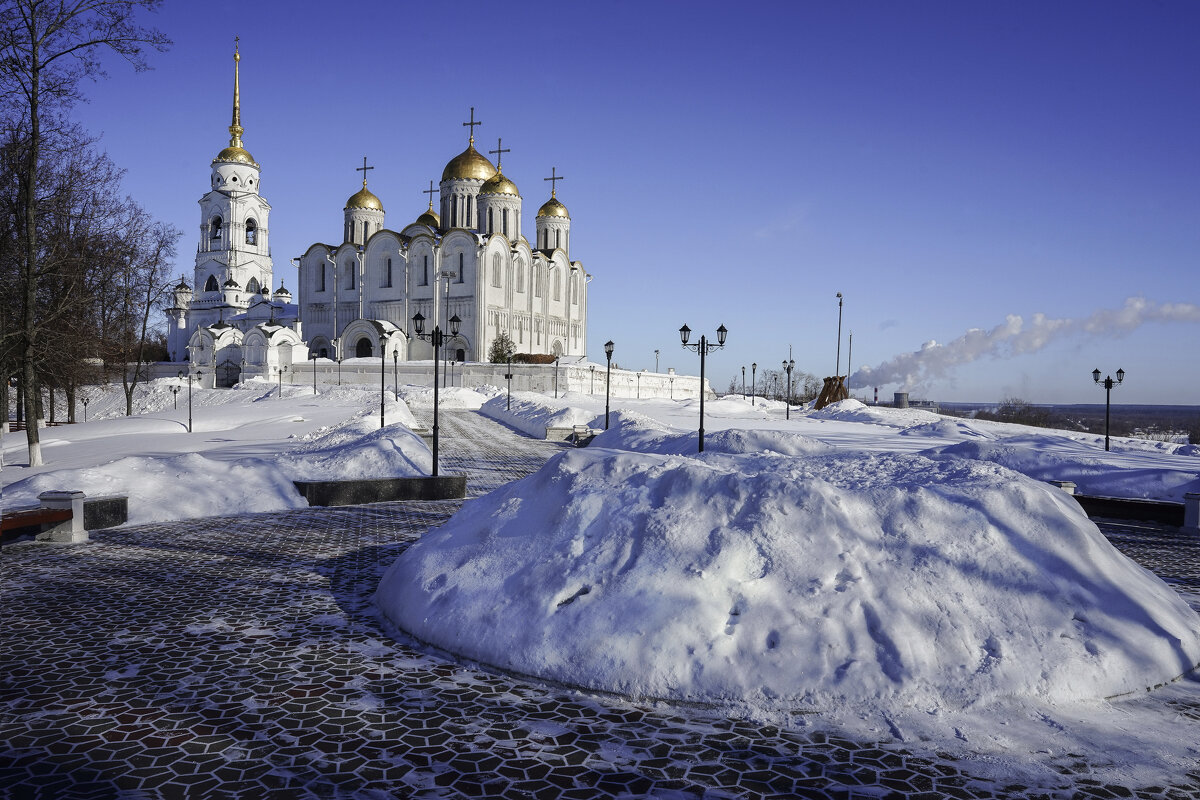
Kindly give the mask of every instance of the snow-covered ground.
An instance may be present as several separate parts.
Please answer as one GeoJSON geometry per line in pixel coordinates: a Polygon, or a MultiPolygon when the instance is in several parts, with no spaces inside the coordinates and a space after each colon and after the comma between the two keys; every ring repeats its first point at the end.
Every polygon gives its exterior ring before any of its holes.
{"type": "MultiPolygon", "coordinates": [[[[642,696],[718,702],[738,712],[804,726],[806,710],[828,710],[847,727],[934,740],[974,753],[1069,747],[1122,770],[1146,770],[1146,779],[1200,758],[1198,747],[1161,720],[1104,699],[1171,681],[1200,662],[1200,619],[1168,586],[1115,551],[1070,498],[1044,481],[1073,479],[1089,494],[1175,499],[1200,488],[1200,452],[1194,447],[1117,438],[1108,454],[1100,437],[841,403],[817,413],[733,397],[706,403],[706,454],[695,454],[698,402],[613,400],[610,425],[587,449],[564,451],[540,472],[466,504],[455,518],[407,550],[382,581],[376,602],[398,626],[451,651],[513,670],[587,687],[642,696]]],[[[4,506],[31,504],[46,488],[129,495],[131,523],[301,507],[292,479],[409,476],[428,472],[430,457],[408,406],[427,412],[433,393],[426,387],[400,387],[401,400],[384,395],[384,428],[379,427],[380,392],[363,387],[278,385],[254,381],[232,390],[193,389],[193,433],[187,433],[186,387],[175,410],[170,379],[146,384],[135,401],[140,414],[125,418],[119,389],[90,388],[89,422],[43,430],[45,466],[26,467],[23,433],[3,437],[4,506]]],[[[488,388],[443,390],[443,408],[474,409],[536,437],[548,426],[604,428],[604,397],[513,393],[488,388]]]]}

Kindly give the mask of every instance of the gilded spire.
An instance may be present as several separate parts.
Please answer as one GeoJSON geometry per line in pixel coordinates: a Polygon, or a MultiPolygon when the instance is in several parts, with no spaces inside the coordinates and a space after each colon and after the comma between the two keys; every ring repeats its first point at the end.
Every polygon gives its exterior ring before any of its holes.
{"type": "Polygon", "coordinates": [[[232,123],[229,129],[231,136],[230,147],[242,148],[241,136],[244,130],[240,122],[240,95],[239,72],[240,53],[239,48],[240,37],[235,37],[235,52],[234,56],[235,68],[235,74],[232,119],[232,123]]]}

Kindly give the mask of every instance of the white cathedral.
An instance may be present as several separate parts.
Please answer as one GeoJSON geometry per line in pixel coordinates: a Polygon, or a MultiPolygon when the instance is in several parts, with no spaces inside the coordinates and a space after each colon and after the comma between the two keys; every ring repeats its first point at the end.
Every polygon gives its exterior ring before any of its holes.
{"type": "MultiPolygon", "coordinates": [[[[512,180],[475,148],[473,108],[468,147],[446,164],[441,177],[438,212],[433,207],[431,181],[429,208],[398,232],[386,227],[382,201],[367,188],[365,158],[363,186],[345,202],[341,245],[315,243],[295,262],[299,269],[296,301],[282,284],[273,291],[268,222],[270,206],[259,193],[260,166],[243,146],[240,120],[239,55],[236,49],[231,143],[211,162],[211,188],[200,200],[201,222],[192,289],[185,280],[176,287],[168,313],[168,348],[172,361],[190,361],[192,371],[209,369],[218,385],[231,385],[243,376],[266,375],[310,357],[341,359],[393,353],[401,360],[432,359],[431,345],[412,335],[412,318],[420,313],[428,330],[438,325],[446,335],[443,357],[459,361],[484,361],[495,338],[507,333],[519,352],[580,357],[586,353],[588,275],[580,263],[570,261],[570,215],[553,190],[536,214],[534,244],[521,233],[522,197],[512,180]],[[451,338],[448,323],[456,316],[458,333],[451,338]]],[[[551,187],[562,178],[552,171],[551,187]]]]}

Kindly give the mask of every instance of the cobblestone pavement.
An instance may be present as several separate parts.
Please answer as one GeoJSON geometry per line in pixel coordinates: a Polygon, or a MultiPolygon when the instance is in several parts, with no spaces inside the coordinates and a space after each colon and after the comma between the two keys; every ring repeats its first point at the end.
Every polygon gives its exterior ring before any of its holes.
{"type": "MultiPolygon", "coordinates": [[[[23,543],[4,548],[0,557],[0,798],[383,798],[387,797],[674,798],[784,797],[839,798],[1145,797],[1178,800],[1200,796],[1200,768],[1170,778],[1171,786],[1130,787],[1101,784],[1077,758],[1048,762],[1062,782],[1035,789],[972,774],[972,763],[892,741],[864,741],[813,730],[781,730],[697,708],[634,703],[546,686],[455,661],[415,642],[389,638],[374,612],[370,597],[384,569],[416,538],[454,513],[459,502],[383,504],[151,525],[95,533],[90,544],[68,547],[23,543]]],[[[534,470],[561,446],[526,439],[473,413],[447,414],[444,431],[445,472],[467,471],[473,495],[534,470]]],[[[1105,522],[1105,531],[1121,549],[1160,574],[1200,607],[1200,545],[1164,528],[1105,522]]],[[[1136,700],[1176,719],[1200,720],[1200,681],[1136,700]]]]}

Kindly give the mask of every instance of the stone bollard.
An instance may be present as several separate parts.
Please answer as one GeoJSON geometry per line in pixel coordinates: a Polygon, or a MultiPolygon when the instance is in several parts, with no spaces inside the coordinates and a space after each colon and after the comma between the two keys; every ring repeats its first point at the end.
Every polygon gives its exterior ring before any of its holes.
{"type": "Polygon", "coordinates": [[[84,507],[85,493],[77,490],[56,490],[43,492],[37,496],[43,508],[69,510],[73,513],[71,519],[41,533],[36,537],[38,541],[46,541],[60,543],[83,543],[89,540],[84,524],[84,507]]]}
{"type": "Polygon", "coordinates": [[[1063,490],[1068,494],[1075,495],[1076,483],[1071,481],[1049,480],[1051,481],[1047,482],[1063,490]]]}
{"type": "Polygon", "coordinates": [[[1183,530],[1192,533],[1200,534],[1200,492],[1190,492],[1184,494],[1184,521],[1183,530]]]}

